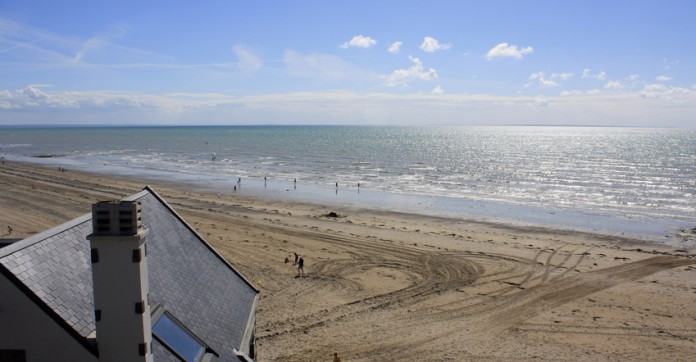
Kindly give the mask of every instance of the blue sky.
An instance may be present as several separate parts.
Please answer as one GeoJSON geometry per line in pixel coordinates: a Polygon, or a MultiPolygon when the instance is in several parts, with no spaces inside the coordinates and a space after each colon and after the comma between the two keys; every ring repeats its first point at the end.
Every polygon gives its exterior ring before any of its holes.
{"type": "Polygon", "coordinates": [[[696,21],[696,1],[327,1],[31,1],[0,0],[0,124],[289,124],[484,125],[549,124],[696,127],[696,21]]]}

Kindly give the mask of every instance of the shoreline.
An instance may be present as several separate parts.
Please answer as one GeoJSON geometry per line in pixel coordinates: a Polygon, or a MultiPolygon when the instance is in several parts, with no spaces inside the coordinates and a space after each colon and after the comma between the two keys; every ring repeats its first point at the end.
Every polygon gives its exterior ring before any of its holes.
{"type": "Polygon", "coordinates": [[[568,208],[556,208],[500,202],[473,200],[437,195],[395,193],[353,185],[347,186],[341,183],[339,187],[304,182],[300,180],[294,183],[289,179],[269,178],[267,183],[261,175],[246,176],[243,181],[244,188],[233,179],[216,178],[201,180],[195,175],[183,174],[173,179],[167,179],[168,175],[158,171],[133,169],[123,165],[89,165],[90,170],[74,171],[82,165],[52,159],[39,161],[33,160],[7,161],[22,165],[51,168],[47,162],[54,161],[53,167],[61,166],[76,172],[126,179],[138,180],[144,184],[163,184],[175,188],[181,184],[201,192],[212,192],[262,202],[293,204],[301,203],[309,205],[411,214],[437,218],[442,217],[471,222],[490,223],[494,225],[552,229],[561,231],[603,235],[616,238],[635,239],[651,243],[689,249],[696,249],[696,225],[692,221],[662,220],[652,217],[645,219],[638,215],[622,216],[599,210],[584,210],[568,208]],[[138,176],[139,171],[145,172],[138,176]]]}
{"type": "Polygon", "coordinates": [[[416,360],[426,355],[433,360],[562,360],[585,361],[624,360],[689,360],[696,352],[696,251],[633,239],[545,227],[524,226],[395,212],[263,199],[235,194],[198,191],[185,184],[58,169],[6,161],[0,168],[0,185],[4,191],[0,200],[0,227],[13,226],[13,233],[3,238],[24,238],[88,213],[92,202],[122,198],[138,192],[148,183],[211,245],[261,291],[257,317],[258,361],[328,361],[335,350],[347,361],[416,360]],[[297,278],[295,268],[282,260],[294,251],[304,256],[306,277],[297,278]]]}

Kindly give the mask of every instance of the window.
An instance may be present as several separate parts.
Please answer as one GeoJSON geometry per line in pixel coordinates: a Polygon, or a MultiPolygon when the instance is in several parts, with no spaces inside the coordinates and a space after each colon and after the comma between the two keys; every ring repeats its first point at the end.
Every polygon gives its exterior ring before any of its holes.
{"type": "Polygon", "coordinates": [[[206,351],[206,346],[197,338],[168,313],[164,312],[154,325],[152,329],[154,335],[162,342],[185,360],[191,362],[199,361],[206,351]]]}

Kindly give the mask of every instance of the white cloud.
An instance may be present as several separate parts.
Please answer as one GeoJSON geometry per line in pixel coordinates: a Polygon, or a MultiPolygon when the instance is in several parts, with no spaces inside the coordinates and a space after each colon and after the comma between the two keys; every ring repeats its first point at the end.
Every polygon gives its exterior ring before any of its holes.
{"type": "Polygon", "coordinates": [[[72,60],[73,63],[77,63],[81,62],[84,57],[88,52],[92,52],[97,51],[105,46],[107,42],[104,38],[100,37],[92,37],[85,42],[80,50],[76,52],[75,56],[72,60]]]}
{"type": "Polygon", "coordinates": [[[48,88],[51,86],[45,85],[28,85],[27,87],[11,92],[6,90],[0,93],[0,101],[2,109],[16,109],[47,108],[79,108],[79,103],[74,100],[72,94],[68,93],[60,93],[54,94],[45,92],[40,88],[48,88]]]}
{"type": "Polygon", "coordinates": [[[550,101],[546,98],[543,96],[536,96],[533,103],[535,106],[542,107],[547,107],[550,105],[550,101]]]}
{"type": "Polygon", "coordinates": [[[440,44],[439,41],[431,37],[427,36],[426,36],[423,41],[424,42],[420,45],[420,49],[426,52],[434,52],[440,50],[446,50],[451,48],[451,44],[440,44]]]}
{"type": "Polygon", "coordinates": [[[128,28],[123,26],[108,26],[104,30],[89,38],[85,38],[57,33],[8,20],[0,17],[0,32],[2,36],[0,40],[0,54],[8,53],[23,59],[21,62],[7,63],[3,64],[6,70],[33,72],[58,69],[94,69],[99,68],[106,69],[143,68],[158,65],[169,66],[176,63],[174,57],[154,53],[148,50],[133,48],[119,44],[118,40],[128,34],[128,28]]]}
{"type": "Polygon", "coordinates": [[[246,72],[254,72],[260,69],[263,65],[263,60],[252,52],[244,47],[239,45],[233,47],[233,53],[237,56],[238,60],[237,66],[242,70],[246,72]]]}
{"type": "Polygon", "coordinates": [[[653,84],[649,84],[645,85],[641,93],[642,96],[652,97],[665,92],[668,88],[666,85],[660,83],[660,84],[655,83],[653,84]]]}
{"type": "Polygon", "coordinates": [[[28,99],[36,100],[43,99],[47,99],[49,98],[47,94],[43,92],[40,88],[33,85],[30,85],[25,88],[17,90],[17,94],[21,96],[25,97],[28,99]]]}
{"type": "Polygon", "coordinates": [[[350,41],[343,43],[340,47],[345,49],[351,47],[368,48],[376,44],[377,42],[376,40],[368,36],[356,35],[350,41]]]}
{"type": "Polygon", "coordinates": [[[366,72],[338,57],[332,55],[318,54],[305,54],[292,50],[286,50],[284,54],[283,59],[286,65],[288,74],[292,76],[299,77],[313,78],[333,81],[342,79],[364,77],[366,72]]]}
{"type": "Polygon", "coordinates": [[[624,88],[623,84],[621,82],[613,80],[610,80],[605,84],[604,89],[615,90],[620,90],[624,88]]]}
{"type": "Polygon", "coordinates": [[[533,53],[533,47],[519,48],[515,45],[510,45],[507,43],[500,43],[493,48],[489,50],[486,56],[489,60],[494,58],[501,57],[513,57],[517,59],[522,59],[525,55],[533,53]]]}
{"type": "Polygon", "coordinates": [[[398,69],[392,72],[392,74],[387,77],[386,85],[390,87],[393,86],[407,86],[412,80],[432,80],[438,77],[435,69],[431,68],[425,70],[421,60],[415,57],[409,55],[409,59],[414,63],[411,67],[406,69],[398,69]]]}
{"type": "Polygon", "coordinates": [[[540,85],[544,86],[545,87],[555,87],[560,85],[556,82],[550,79],[540,78],[539,81],[540,85]]]}
{"type": "Polygon", "coordinates": [[[669,86],[663,83],[655,83],[651,84],[646,84],[639,94],[643,98],[648,98],[668,100],[674,102],[683,102],[693,98],[696,93],[686,88],[676,87],[669,86]]]}
{"type": "Polygon", "coordinates": [[[394,54],[395,54],[399,53],[400,49],[401,45],[402,47],[402,42],[398,41],[392,43],[388,49],[388,52],[394,54]]]}
{"type": "Polygon", "coordinates": [[[657,77],[656,76],[656,80],[662,82],[666,82],[672,80],[672,77],[665,75],[661,75],[657,77]]]}
{"type": "Polygon", "coordinates": [[[439,85],[438,85],[430,92],[433,94],[444,94],[445,92],[443,88],[439,85]]]}
{"type": "Polygon", "coordinates": [[[111,44],[111,40],[123,37],[127,32],[124,27],[112,26],[105,32],[92,37],[83,43],[81,49],[77,51],[72,61],[74,63],[80,63],[88,53],[97,53],[108,47],[115,48],[119,48],[111,44]]]}
{"type": "Polygon", "coordinates": [[[607,74],[603,71],[598,72],[600,73],[594,74],[592,73],[591,69],[587,68],[584,68],[582,78],[589,78],[601,80],[605,80],[607,76],[607,74]]]}
{"type": "Polygon", "coordinates": [[[564,97],[569,96],[576,96],[584,94],[585,93],[579,90],[575,90],[567,91],[568,90],[560,92],[562,93],[559,94],[564,97]]]}
{"type": "Polygon", "coordinates": [[[552,75],[552,79],[559,79],[565,81],[570,79],[575,75],[572,73],[553,73],[552,75]]]}
{"type": "MultiPolygon", "coordinates": [[[[554,76],[553,74],[551,79],[546,78],[545,73],[542,71],[536,73],[532,73],[529,78],[530,80],[534,81],[538,81],[539,85],[543,86],[544,87],[555,87],[560,85],[552,79],[556,77],[555,73],[554,76]]],[[[530,84],[527,84],[526,87],[530,86],[530,84]]]]}

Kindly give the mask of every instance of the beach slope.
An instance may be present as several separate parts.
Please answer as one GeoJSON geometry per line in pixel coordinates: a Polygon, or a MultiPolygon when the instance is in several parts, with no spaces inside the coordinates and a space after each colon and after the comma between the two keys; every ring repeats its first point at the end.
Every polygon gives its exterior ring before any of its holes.
{"type": "MultiPolygon", "coordinates": [[[[696,352],[696,252],[614,237],[536,227],[532,228],[408,214],[284,202],[246,197],[241,193],[221,194],[199,192],[185,184],[148,183],[197,231],[262,291],[257,318],[258,361],[329,361],[335,351],[346,361],[411,360],[455,361],[474,360],[548,360],[552,361],[653,360],[692,360],[696,352]],[[304,258],[304,277],[298,277],[293,253],[304,258]]],[[[89,212],[95,201],[119,199],[142,190],[146,181],[6,162],[0,169],[0,233],[6,239],[27,237],[89,212]]]]}

